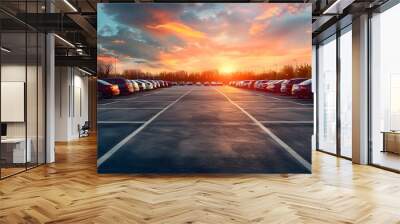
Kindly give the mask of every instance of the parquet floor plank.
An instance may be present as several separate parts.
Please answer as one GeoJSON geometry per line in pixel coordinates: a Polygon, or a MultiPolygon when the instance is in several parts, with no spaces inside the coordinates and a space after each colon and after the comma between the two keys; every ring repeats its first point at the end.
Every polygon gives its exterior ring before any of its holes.
{"type": "Polygon", "coordinates": [[[260,175],[164,175],[136,175],[96,174],[96,141],[93,136],[75,142],[57,144],[57,162],[37,168],[4,180],[0,181],[0,223],[149,223],[164,223],[289,223],[400,223],[400,175],[372,167],[355,165],[348,161],[318,152],[313,152],[313,175],[307,175],[260,175]]]}

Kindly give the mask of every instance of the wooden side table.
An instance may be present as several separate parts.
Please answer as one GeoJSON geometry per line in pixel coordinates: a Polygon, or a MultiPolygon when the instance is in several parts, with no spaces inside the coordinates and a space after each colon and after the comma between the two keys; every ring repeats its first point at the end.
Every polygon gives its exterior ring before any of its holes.
{"type": "Polygon", "coordinates": [[[382,152],[389,152],[393,153],[400,154],[400,131],[384,131],[380,133],[383,133],[383,148],[382,152]]]}

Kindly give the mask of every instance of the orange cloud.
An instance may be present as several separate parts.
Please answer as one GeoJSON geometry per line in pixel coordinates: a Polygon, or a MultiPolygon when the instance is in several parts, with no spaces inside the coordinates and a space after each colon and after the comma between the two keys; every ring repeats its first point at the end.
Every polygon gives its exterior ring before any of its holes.
{"type": "Polygon", "coordinates": [[[249,30],[249,34],[251,35],[255,35],[266,29],[269,25],[268,23],[258,23],[256,22],[252,24],[249,30]]]}
{"type": "Polygon", "coordinates": [[[112,56],[106,55],[98,55],[97,57],[97,61],[101,63],[108,64],[112,64],[117,62],[118,64],[119,60],[119,59],[112,56]]]}
{"type": "Polygon", "coordinates": [[[163,30],[170,31],[182,36],[196,38],[204,38],[207,36],[202,32],[198,31],[184,24],[175,22],[164,23],[166,24],[157,25],[153,26],[149,25],[148,28],[159,30],[163,30]]]}
{"type": "Polygon", "coordinates": [[[299,7],[294,6],[289,4],[287,7],[288,12],[292,13],[293,14],[299,12],[301,8],[299,7]]]}
{"type": "Polygon", "coordinates": [[[255,18],[255,20],[264,20],[274,17],[274,16],[278,16],[282,14],[282,8],[278,7],[270,7],[268,8],[260,15],[255,18]]]}

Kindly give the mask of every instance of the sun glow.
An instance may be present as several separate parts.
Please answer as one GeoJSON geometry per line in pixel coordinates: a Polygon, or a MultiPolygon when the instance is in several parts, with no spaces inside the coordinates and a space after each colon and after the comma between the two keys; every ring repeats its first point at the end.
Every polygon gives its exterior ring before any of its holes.
{"type": "Polygon", "coordinates": [[[235,69],[232,65],[224,65],[220,67],[219,72],[226,74],[232,73],[236,70],[235,69]]]}

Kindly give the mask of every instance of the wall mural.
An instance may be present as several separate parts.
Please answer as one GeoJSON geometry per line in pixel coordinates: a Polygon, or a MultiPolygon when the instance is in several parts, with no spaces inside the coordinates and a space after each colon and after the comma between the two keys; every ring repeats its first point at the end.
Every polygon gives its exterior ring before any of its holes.
{"type": "Polygon", "coordinates": [[[311,173],[311,138],[313,130],[313,99],[311,75],[311,4],[235,3],[129,3],[115,4],[107,3],[98,5],[98,157],[98,173],[160,173],[171,174],[188,173],[311,173]]]}

